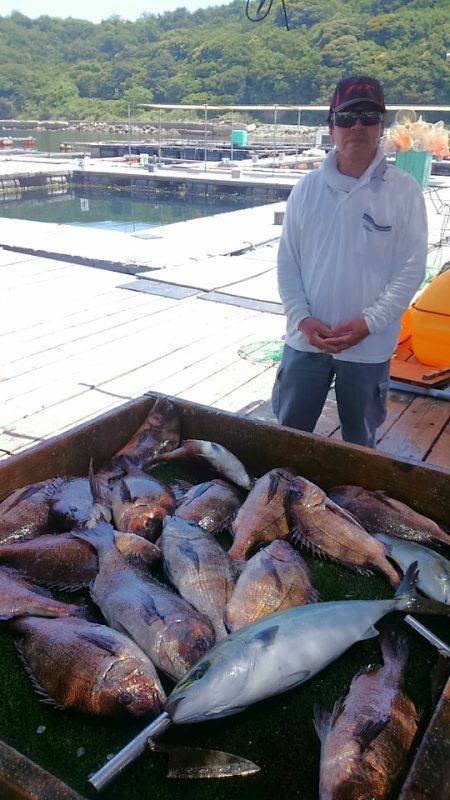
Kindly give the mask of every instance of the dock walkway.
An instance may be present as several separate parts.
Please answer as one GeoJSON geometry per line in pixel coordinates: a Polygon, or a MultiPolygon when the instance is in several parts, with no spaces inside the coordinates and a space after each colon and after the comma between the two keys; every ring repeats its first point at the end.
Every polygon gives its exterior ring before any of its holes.
{"type": "MultiPolygon", "coordinates": [[[[124,289],[124,276],[112,271],[0,250],[0,282],[4,309],[0,318],[0,397],[2,412],[0,439],[0,457],[5,458],[68,429],[151,389],[245,415],[271,419],[269,401],[276,366],[241,359],[238,349],[262,340],[279,342],[284,331],[284,316],[226,303],[203,302],[204,291],[179,299],[124,289]]],[[[400,392],[390,392],[388,418],[379,431],[379,448],[390,453],[450,469],[450,403],[400,392]]],[[[315,432],[334,438],[341,437],[334,395],[331,391],[315,432]]]]}

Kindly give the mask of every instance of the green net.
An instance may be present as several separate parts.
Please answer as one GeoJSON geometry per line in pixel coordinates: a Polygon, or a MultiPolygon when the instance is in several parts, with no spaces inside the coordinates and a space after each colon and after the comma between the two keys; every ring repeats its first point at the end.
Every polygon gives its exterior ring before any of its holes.
{"type": "Polygon", "coordinates": [[[282,340],[268,340],[252,343],[241,347],[238,351],[239,356],[244,359],[256,364],[270,364],[275,365],[281,361],[284,345],[282,340]]]}

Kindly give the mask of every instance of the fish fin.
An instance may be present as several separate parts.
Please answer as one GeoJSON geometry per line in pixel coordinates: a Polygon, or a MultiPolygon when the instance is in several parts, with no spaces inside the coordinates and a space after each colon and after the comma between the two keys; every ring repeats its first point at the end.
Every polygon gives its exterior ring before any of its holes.
{"type": "Polygon", "coordinates": [[[183,501],[187,492],[193,488],[193,484],[183,480],[179,480],[169,485],[174,495],[177,505],[181,504],[183,501]]]}
{"type": "Polygon", "coordinates": [[[367,720],[355,734],[355,738],[359,743],[362,750],[365,750],[369,745],[384,729],[388,723],[390,718],[389,715],[376,720],[367,720]]]}
{"type": "Polygon", "coordinates": [[[272,501],[275,496],[277,492],[280,481],[280,476],[277,472],[276,474],[271,474],[270,477],[269,486],[267,491],[266,500],[266,504],[268,504],[272,501]]]}
{"type": "Polygon", "coordinates": [[[92,644],[102,650],[113,656],[118,656],[121,649],[121,645],[108,637],[105,633],[98,633],[95,631],[83,631],[78,634],[78,638],[92,644]]]}
{"type": "Polygon", "coordinates": [[[316,556],[320,555],[321,551],[306,537],[304,533],[297,528],[291,530],[290,540],[296,545],[302,546],[316,556]]]}
{"type": "Polygon", "coordinates": [[[100,477],[94,474],[93,469],[93,459],[91,458],[88,477],[92,496],[95,504],[110,506],[110,491],[100,477]]]}
{"type": "Polygon", "coordinates": [[[407,661],[409,652],[408,641],[405,635],[396,633],[393,629],[385,629],[380,639],[380,645],[385,666],[390,663],[396,665],[401,673],[407,661]]]}
{"type": "Polygon", "coordinates": [[[79,528],[71,531],[71,538],[77,538],[88,542],[95,550],[99,551],[103,549],[109,549],[112,547],[116,548],[113,526],[104,520],[101,520],[91,528],[79,528]]]}
{"type": "Polygon", "coordinates": [[[147,597],[145,601],[140,604],[139,611],[140,615],[146,623],[150,625],[157,619],[163,619],[156,606],[156,605],[151,597],[147,597]]]}
{"type": "Polygon", "coordinates": [[[283,691],[293,688],[308,679],[311,673],[311,670],[302,670],[290,674],[285,678],[284,687],[283,691]]]}
{"type": "Polygon", "coordinates": [[[56,701],[46,692],[37,679],[31,669],[27,661],[24,651],[23,645],[21,641],[16,640],[15,645],[20,659],[24,667],[26,673],[36,693],[41,701],[54,707],[59,710],[65,710],[65,706],[56,701]]]}
{"type": "Polygon", "coordinates": [[[81,590],[87,587],[87,584],[81,583],[69,583],[57,581],[48,581],[43,579],[41,584],[47,589],[54,591],[62,591],[73,592],[81,590]]]}
{"type": "Polygon", "coordinates": [[[45,500],[49,501],[53,500],[55,495],[66,481],[66,479],[62,477],[55,477],[48,485],[45,489],[45,500]]]}
{"type": "Polygon", "coordinates": [[[123,478],[118,483],[118,491],[121,502],[126,502],[133,503],[133,497],[129,488],[127,484],[123,478]]]}
{"type": "Polygon", "coordinates": [[[270,646],[274,641],[277,635],[279,629],[279,625],[273,625],[259,632],[249,640],[249,644],[259,644],[266,648],[270,646]]]}
{"type": "Polygon", "coordinates": [[[315,588],[311,586],[307,598],[308,603],[313,603],[320,602],[320,594],[315,588]]]}
{"type": "Polygon", "coordinates": [[[200,569],[200,563],[199,558],[197,553],[188,541],[182,541],[178,546],[179,551],[193,564],[198,572],[200,569]]]}
{"type": "MultiPolygon", "coordinates": [[[[37,492],[42,490],[42,487],[37,485],[33,485],[26,488],[24,488],[22,492],[20,492],[14,500],[10,507],[10,511],[12,509],[20,503],[37,493],[37,492]]],[[[44,491],[44,497],[45,495],[48,487],[46,487],[44,491]]],[[[13,492],[11,494],[3,499],[8,500],[8,498],[13,492]]]]}
{"type": "Polygon", "coordinates": [[[372,624],[365,632],[360,638],[360,642],[362,640],[373,638],[379,636],[379,632],[372,624]]]}
{"type": "Polygon", "coordinates": [[[345,699],[341,698],[335,702],[331,713],[320,709],[317,704],[314,704],[313,709],[313,723],[317,734],[321,741],[324,741],[345,709],[344,700],[345,699]]]}
{"type": "Polygon", "coordinates": [[[24,581],[29,589],[38,595],[49,598],[54,599],[50,591],[42,586],[37,584],[31,579],[26,575],[18,570],[12,567],[2,567],[2,572],[6,572],[10,573],[12,578],[24,581]]]}
{"type": "Polygon", "coordinates": [[[331,728],[331,716],[330,712],[325,711],[319,708],[318,704],[314,704],[313,709],[313,724],[318,737],[323,744],[330,732],[331,728]]]}

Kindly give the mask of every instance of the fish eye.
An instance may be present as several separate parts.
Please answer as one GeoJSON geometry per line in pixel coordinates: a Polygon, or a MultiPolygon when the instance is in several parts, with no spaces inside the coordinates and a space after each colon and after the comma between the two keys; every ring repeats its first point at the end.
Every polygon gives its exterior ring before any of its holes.
{"type": "Polygon", "coordinates": [[[133,698],[132,694],[127,691],[122,691],[119,696],[118,699],[120,703],[124,705],[128,705],[132,703],[133,699],[133,698]]]}

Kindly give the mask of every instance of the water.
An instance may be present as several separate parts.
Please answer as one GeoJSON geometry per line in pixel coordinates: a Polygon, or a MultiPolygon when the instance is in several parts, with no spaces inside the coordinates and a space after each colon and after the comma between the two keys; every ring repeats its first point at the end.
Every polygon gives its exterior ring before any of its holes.
{"type": "MultiPolygon", "coordinates": [[[[19,199],[7,200],[0,204],[0,216],[11,218],[120,231],[125,232],[133,232],[153,227],[255,206],[258,202],[252,197],[222,198],[205,195],[197,195],[181,197],[153,192],[79,188],[81,189],[69,189],[66,193],[49,195],[45,192],[33,192],[25,194],[19,199]]],[[[266,199],[259,202],[271,202],[266,199]]]]}
{"type": "MultiPolygon", "coordinates": [[[[34,129],[0,129],[0,137],[20,138],[33,137],[36,141],[36,150],[40,152],[60,152],[60,144],[63,142],[85,142],[108,141],[128,141],[128,134],[113,133],[109,133],[105,131],[92,131],[88,132],[84,131],[65,130],[49,131],[37,131],[34,129]]],[[[143,134],[138,136],[133,132],[131,141],[140,141],[153,138],[148,134],[143,134]]],[[[21,147],[16,142],[14,146],[21,147]]],[[[7,153],[6,149],[1,151],[7,153]]],[[[83,148],[75,148],[79,150],[83,148]]]]}

